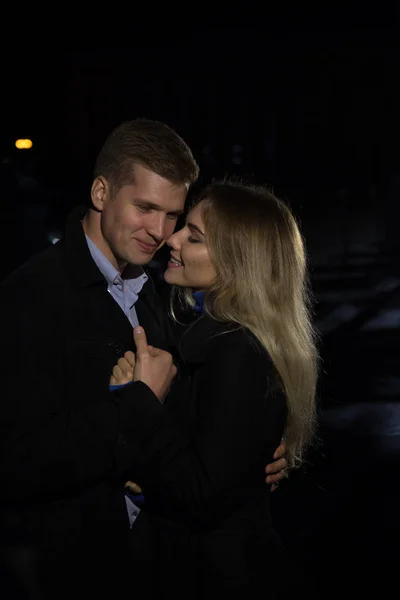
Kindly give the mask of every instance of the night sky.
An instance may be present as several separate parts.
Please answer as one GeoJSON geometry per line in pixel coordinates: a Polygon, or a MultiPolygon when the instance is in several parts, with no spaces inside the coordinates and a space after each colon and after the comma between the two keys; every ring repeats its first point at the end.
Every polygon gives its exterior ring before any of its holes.
{"type": "Polygon", "coordinates": [[[26,57],[21,53],[6,68],[3,78],[7,94],[3,94],[1,156],[11,152],[15,137],[28,136],[34,140],[34,157],[43,180],[72,187],[90,178],[95,155],[108,132],[122,120],[143,116],[164,121],[178,130],[193,148],[205,178],[231,171],[269,181],[287,191],[328,189],[359,182],[374,183],[397,165],[399,130],[399,94],[397,81],[400,64],[396,11],[386,10],[377,15],[364,9],[362,13],[356,10],[358,3],[351,3],[353,10],[298,11],[287,18],[276,10],[270,19],[241,18],[242,25],[231,25],[204,17],[186,27],[176,25],[159,31],[143,27],[131,34],[138,44],[132,48],[81,48],[27,49],[26,57]],[[235,162],[233,147],[241,146],[240,163],[235,162]]]}

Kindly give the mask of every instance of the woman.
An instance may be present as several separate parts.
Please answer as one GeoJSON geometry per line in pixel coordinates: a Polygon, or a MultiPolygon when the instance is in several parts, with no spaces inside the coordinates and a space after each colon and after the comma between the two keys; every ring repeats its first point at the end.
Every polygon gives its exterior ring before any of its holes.
{"type": "MultiPolygon", "coordinates": [[[[280,543],[271,521],[269,491],[262,475],[264,465],[269,462],[283,435],[286,441],[288,468],[300,467],[314,433],[317,354],[309,311],[306,260],[302,237],[291,210],[267,189],[231,181],[215,182],[206,188],[188,214],[186,224],[168,240],[171,254],[164,280],[173,286],[173,315],[186,323],[179,344],[178,376],[164,404],[179,423],[183,441],[174,458],[174,466],[179,472],[181,489],[178,502],[168,486],[144,485],[146,508],[151,518],[157,556],[155,567],[161,591],[170,586],[173,594],[204,598],[222,591],[232,594],[255,593],[269,578],[276,579],[275,570],[281,560],[279,552],[280,543]],[[193,317],[188,325],[187,314],[193,317]]],[[[131,355],[120,361],[113,373],[112,384],[124,384],[131,377],[134,363],[131,355]]],[[[267,590],[267,597],[273,597],[272,590],[267,590]]]]}

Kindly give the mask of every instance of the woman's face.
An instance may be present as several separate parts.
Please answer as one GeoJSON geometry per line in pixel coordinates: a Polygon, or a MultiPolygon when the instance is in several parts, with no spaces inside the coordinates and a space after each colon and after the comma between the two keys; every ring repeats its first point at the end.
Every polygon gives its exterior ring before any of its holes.
{"type": "Polygon", "coordinates": [[[184,227],[172,235],[166,242],[171,249],[170,260],[165,275],[165,280],[168,284],[191,288],[195,290],[204,290],[212,286],[216,276],[216,272],[210,260],[202,214],[202,209],[203,203],[199,202],[189,213],[184,227]]]}

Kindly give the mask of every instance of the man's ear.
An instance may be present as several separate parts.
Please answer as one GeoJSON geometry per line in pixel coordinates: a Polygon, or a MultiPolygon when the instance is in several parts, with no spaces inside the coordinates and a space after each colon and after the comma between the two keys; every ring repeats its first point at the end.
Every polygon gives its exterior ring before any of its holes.
{"type": "Polygon", "coordinates": [[[108,183],[104,177],[100,176],[95,178],[92,184],[91,191],[91,196],[92,206],[100,212],[102,212],[104,205],[106,201],[109,189],[108,183]]]}

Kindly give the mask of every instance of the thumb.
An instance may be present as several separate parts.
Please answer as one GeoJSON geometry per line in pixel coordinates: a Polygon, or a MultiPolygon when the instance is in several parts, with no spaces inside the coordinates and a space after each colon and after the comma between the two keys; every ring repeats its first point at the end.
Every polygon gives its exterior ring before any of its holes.
{"type": "Polygon", "coordinates": [[[139,326],[136,326],[133,331],[134,339],[136,347],[136,354],[138,358],[147,354],[149,354],[149,348],[148,348],[146,335],[143,328],[139,326]]]}

